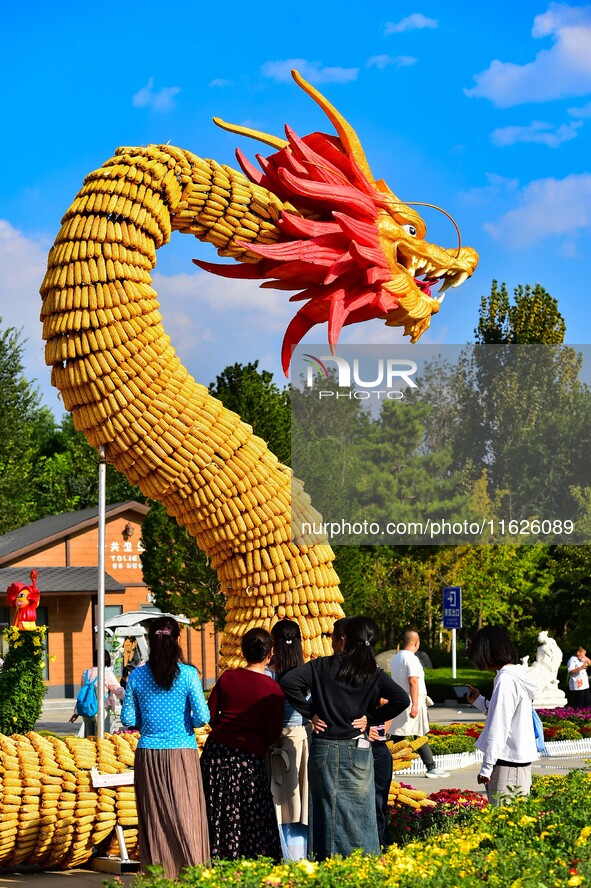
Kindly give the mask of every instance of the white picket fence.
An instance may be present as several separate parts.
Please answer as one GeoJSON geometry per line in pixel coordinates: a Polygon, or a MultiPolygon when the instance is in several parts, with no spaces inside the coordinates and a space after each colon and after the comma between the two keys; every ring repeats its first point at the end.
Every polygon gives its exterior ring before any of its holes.
{"type": "MultiPolygon", "coordinates": [[[[551,741],[546,741],[546,757],[554,757],[577,756],[591,753],[591,737],[579,740],[551,741]]],[[[483,758],[483,752],[477,751],[446,755],[435,755],[434,760],[438,768],[449,771],[461,769],[481,762],[483,758]]],[[[426,772],[426,767],[420,758],[416,758],[409,768],[393,772],[395,780],[400,775],[418,775],[426,772]]]]}

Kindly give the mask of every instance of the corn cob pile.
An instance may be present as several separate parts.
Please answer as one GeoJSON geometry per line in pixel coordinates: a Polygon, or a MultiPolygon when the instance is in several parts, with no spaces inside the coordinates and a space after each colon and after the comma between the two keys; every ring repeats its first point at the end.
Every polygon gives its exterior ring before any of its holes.
{"type": "Polygon", "coordinates": [[[94,847],[110,837],[117,821],[122,825],[130,857],[137,858],[137,818],[133,786],[93,788],[90,771],[96,766],[103,775],[119,773],[132,767],[137,738],[132,735],[107,735],[104,740],[45,736],[31,732],[25,735],[0,736],[0,868],[13,868],[22,864],[36,864],[43,868],[71,868],[82,865],[90,858],[94,847]]]}
{"type": "Polygon", "coordinates": [[[428,737],[422,736],[412,741],[406,740],[401,740],[394,743],[388,741],[387,746],[391,753],[393,761],[393,771],[405,770],[410,767],[412,760],[419,757],[416,751],[428,741],[428,737]]]}
{"type": "Polygon", "coordinates": [[[422,807],[436,807],[436,802],[428,798],[425,792],[402,786],[397,781],[392,781],[389,791],[388,798],[388,805],[397,807],[401,807],[405,805],[418,809],[422,807]]]}
{"type": "Polygon", "coordinates": [[[329,654],[332,623],[343,615],[332,550],[322,539],[316,545],[292,542],[291,515],[316,524],[321,518],[312,508],[303,487],[241,420],[193,380],[176,355],[161,324],[157,295],[150,283],[157,248],[167,241],[174,228],[215,244],[220,254],[252,262],[258,258],[237,241],[267,243],[279,238],[275,222],[284,206],[278,198],[234,170],[168,145],[119,149],[114,157],[90,175],[65,216],[48,258],[48,268],[41,288],[43,332],[47,364],[52,367],[52,383],[60,390],[65,408],[73,413],[75,425],[94,447],[105,445],[107,459],[148,497],[161,501],[172,516],[194,536],[218,573],[222,591],[228,597],[226,630],[221,644],[221,668],[241,665],[240,640],[245,631],[257,625],[268,629],[283,616],[299,621],[305,656],[329,654]]]}

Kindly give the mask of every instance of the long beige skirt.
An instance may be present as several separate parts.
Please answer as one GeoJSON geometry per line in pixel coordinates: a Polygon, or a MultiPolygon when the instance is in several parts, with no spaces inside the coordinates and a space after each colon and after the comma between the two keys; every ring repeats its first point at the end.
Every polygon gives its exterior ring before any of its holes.
{"type": "Polygon", "coordinates": [[[183,868],[209,862],[210,854],[206,812],[198,753],[197,749],[182,748],[166,749],[141,749],[136,750],[134,770],[140,857],[142,868],[149,865],[162,865],[168,878],[176,878],[183,868]]]}

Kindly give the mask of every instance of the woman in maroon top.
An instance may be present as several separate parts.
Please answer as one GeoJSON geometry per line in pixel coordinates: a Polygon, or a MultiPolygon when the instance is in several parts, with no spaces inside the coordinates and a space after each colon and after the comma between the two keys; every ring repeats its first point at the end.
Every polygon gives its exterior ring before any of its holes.
{"type": "Polygon", "coordinates": [[[265,763],[266,749],[281,735],[283,724],[284,696],[278,684],[263,672],[272,656],[272,636],[264,629],[255,628],[247,632],[242,639],[242,653],[248,665],[244,668],[224,672],[212,690],[208,702],[211,715],[211,732],[204,747],[200,762],[206,803],[212,859],[265,856],[280,860],[281,854],[278,826],[265,763]]]}

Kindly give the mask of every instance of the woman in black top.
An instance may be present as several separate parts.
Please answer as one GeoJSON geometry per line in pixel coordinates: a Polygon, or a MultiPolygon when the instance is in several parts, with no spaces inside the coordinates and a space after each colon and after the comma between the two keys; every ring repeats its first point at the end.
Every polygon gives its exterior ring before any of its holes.
{"type": "Polygon", "coordinates": [[[378,639],[378,629],[374,621],[366,617],[354,617],[346,622],[346,650],[338,655],[316,659],[287,673],[279,681],[287,699],[295,709],[314,723],[315,729],[310,746],[309,782],[312,807],[308,849],[318,861],[337,854],[347,856],[357,848],[376,855],[380,850],[376,821],[372,748],[366,735],[351,723],[366,715],[368,726],[381,724],[391,719],[408,707],[410,702],[407,694],[376,664],[373,649],[378,639]],[[379,706],[381,697],[388,702],[379,706]]]}

